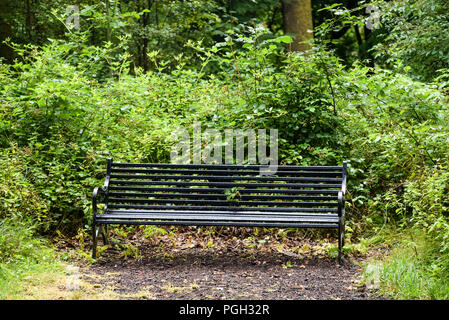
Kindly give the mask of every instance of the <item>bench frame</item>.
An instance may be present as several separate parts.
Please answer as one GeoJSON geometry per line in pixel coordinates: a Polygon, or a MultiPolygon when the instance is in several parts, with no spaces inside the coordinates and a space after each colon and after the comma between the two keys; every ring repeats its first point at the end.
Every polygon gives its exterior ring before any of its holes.
{"type": "MultiPolygon", "coordinates": [[[[303,222],[294,224],[290,219],[288,223],[263,221],[263,217],[257,221],[222,221],[226,219],[215,219],[216,216],[212,216],[209,220],[204,218],[200,219],[193,219],[189,221],[181,220],[176,220],[176,218],[170,218],[163,220],[152,219],[144,220],[138,218],[139,213],[145,211],[135,210],[130,211],[138,215],[129,215],[130,219],[121,219],[113,218],[107,219],[109,210],[108,205],[111,177],[114,178],[113,170],[113,166],[134,166],[145,165],[146,167],[175,168],[196,168],[209,169],[224,168],[228,169],[238,168],[242,169],[258,167],[261,166],[249,165],[184,165],[162,164],[142,164],[120,163],[113,163],[112,158],[108,158],[105,182],[103,187],[95,187],[93,191],[92,202],[93,215],[92,230],[93,243],[92,254],[92,258],[96,260],[97,243],[100,233],[104,244],[108,244],[108,225],[113,224],[140,225],[176,225],[205,226],[231,226],[254,227],[305,228],[336,228],[338,232],[338,263],[342,264],[342,249],[344,245],[345,223],[345,199],[347,176],[347,163],[345,160],[342,166],[335,167],[325,166],[281,166],[285,169],[290,170],[295,170],[299,168],[306,168],[312,170],[309,176],[313,176],[313,170],[319,170],[332,168],[335,170],[342,170],[341,175],[341,189],[331,190],[336,193],[337,203],[334,203],[337,207],[338,218],[332,225],[328,223],[314,223],[313,219],[307,223],[303,222]],[[101,214],[98,208],[98,204],[102,197],[105,205],[101,214]]],[[[195,207],[189,210],[188,207],[181,207],[188,211],[181,212],[191,214],[196,212],[200,218],[201,211],[197,211],[194,208],[199,208],[199,210],[204,210],[204,207],[195,207]]],[[[165,208],[170,210],[161,209],[166,213],[172,213],[170,205],[153,207],[165,208]]],[[[323,181],[318,178],[304,178],[301,180],[316,181],[323,181]]],[[[309,209],[302,207],[299,210],[312,212],[318,209],[309,209]]],[[[129,205],[132,209],[142,207],[141,205],[129,205]]],[[[323,194],[324,192],[318,190],[313,193],[317,194],[323,194]]],[[[230,177],[217,177],[230,180],[235,180],[230,177]]],[[[177,186],[182,185],[183,182],[179,182],[174,184],[177,186]]],[[[258,211],[266,209],[262,207],[257,207],[258,211]]],[[[207,186],[211,185],[216,186],[209,182],[204,184],[207,186]]],[[[309,196],[304,198],[309,198],[313,199],[318,197],[309,196]]],[[[151,185],[153,180],[145,184],[151,185]]],[[[234,210],[240,206],[232,206],[234,210]]],[[[247,212],[234,212],[244,214],[247,212]]],[[[279,208],[279,211],[284,210],[284,208],[279,208]]],[[[265,184],[265,187],[269,187],[269,184],[265,184]]],[[[218,180],[223,184],[223,180],[218,180]]],[[[155,175],[154,177],[163,177],[155,175]]],[[[254,179],[245,179],[249,181],[254,179]]],[[[214,208],[213,205],[208,208],[214,208]]],[[[152,169],[144,169],[148,171],[152,169]]],[[[269,195],[264,197],[270,197],[270,193],[269,195]]],[[[333,217],[337,219],[337,215],[333,217]]],[[[258,179],[265,179],[263,178],[255,178],[258,179]]],[[[300,181],[300,178],[295,179],[300,181]]],[[[264,192],[269,194],[269,191],[264,192]]],[[[156,201],[154,200],[146,200],[149,201],[156,201]]],[[[279,205],[276,205],[276,210],[279,205]]],[[[312,191],[305,193],[312,193],[312,191]]],[[[247,177],[246,174],[243,178],[247,177]]],[[[135,201],[137,199],[131,199],[135,201]]],[[[189,202],[187,199],[185,202],[189,202]]],[[[247,207],[243,209],[249,209],[247,207]]],[[[151,195],[154,196],[153,192],[151,195]]],[[[218,207],[222,209],[223,207],[218,207]]]]}

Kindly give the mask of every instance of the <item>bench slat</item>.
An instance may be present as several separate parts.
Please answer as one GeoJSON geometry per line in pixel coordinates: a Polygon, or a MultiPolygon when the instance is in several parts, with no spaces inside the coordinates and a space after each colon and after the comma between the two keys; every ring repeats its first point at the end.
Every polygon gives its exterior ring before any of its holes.
{"type": "MultiPolygon", "coordinates": [[[[239,211],[274,211],[297,212],[336,212],[339,210],[336,208],[299,208],[293,207],[289,208],[269,207],[248,207],[234,206],[236,207],[228,206],[214,206],[214,208],[218,210],[239,211]]],[[[147,205],[125,204],[108,204],[107,209],[117,209],[121,208],[126,209],[165,209],[169,208],[175,210],[182,210],[182,209],[199,211],[206,210],[210,210],[211,206],[179,206],[171,205],[173,206],[161,205],[147,205]]]]}
{"type": "Polygon", "coordinates": [[[194,210],[174,210],[168,209],[165,206],[164,209],[154,210],[109,210],[108,213],[100,214],[95,215],[98,217],[107,217],[111,214],[151,214],[156,213],[158,214],[163,213],[186,214],[191,214],[195,213],[197,216],[207,214],[222,214],[235,216],[236,215],[257,215],[272,216],[277,215],[282,216],[323,217],[338,217],[338,215],[334,213],[324,213],[309,212],[275,211],[270,212],[256,211],[252,212],[244,211],[240,211],[218,210],[215,208],[209,208],[209,210],[198,212],[194,210]]]}
{"type": "Polygon", "coordinates": [[[202,200],[170,199],[163,198],[149,199],[123,198],[110,198],[108,199],[108,203],[170,203],[177,204],[202,204],[212,206],[220,205],[221,206],[225,205],[232,206],[238,205],[239,206],[260,206],[266,205],[300,207],[327,206],[337,207],[338,205],[337,201],[331,202],[304,202],[270,201],[245,201],[237,200],[239,201],[219,200],[208,200],[200,199],[202,200]]]}
{"type": "Polygon", "coordinates": [[[235,221],[231,222],[221,221],[210,221],[188,220],[136,220],[114,219],[110,220],[101,220],[100,224],[110,224],[133,225],[169,225],[192,226],[231,226],[229,225],[240,227],[253,227],[276,228],[323,228],[327,229],[334,228],[338,228],[338,223],[314,223],[302,222],[298,223],[296,222],[292,223],[260,222],[247,222],[235,221]]]}
{"type": "Polygon", "coordinates": [[[265,176],[231,176],[191,175],[134,175],[116,174],[112,174],[110,179],[135,179],[170,180],[203,180],[218,181],[216,180],[225,181],[245,180],[250,181],[287,181],[310,182],[337,182],[341,184],[343,178],[336,178],[308,177],[287,177],[265,176]]]}
{"type": "MultiPolygon", "coordinates": [[[[159,173],[182,174],[204,174],[206,173],[210,175],[243,175],[241,174],[250,175],[260,175],[260,170],[215,170],[211,169],[201,170],[180,169],[162,168],[149,168],[145,169],[139,168],[140,169],[132,168],[111,168],[111,172],[114,173],[118,172],[121,173],[159,173]]],[[[335,176],[340,177],[343,175],[341,170],[333,172],[334,171],[303,171],[299,170],[295,171],[281,171],[281,170],[272,175],[277,176],[314,176],[312,177],[327,176],[331,177],[335,176]]]]}
{"type": "MultiPolygon", "coordinates": [[[[202,194],[210,192],[225,192],[229,188],[186,188],[164,187],[146,187],[140,186],[118,185],[110,185],[109,188],[111,190],[151,192],[187,192],[198,193],[202,194]]],[[[338,194],[339,190],[320,189],[316,190],[306,189],[268,189],[270,188],[262,189],[254,189],[250,188],[248,189],[240,189],[238,190],[240,194],[257,193],[282,194],[338,194]]]]}
{"type": "Polygon", "coordinates": [[[248,183],[214,182],[206,182],[184,181],[147,181],[125,180],[110,180],[110,185],[118,184],[121,185],[165,185],[188,186],[202,186],[235,187],[273,187],[296,188],[341,188],[341,184],[313,184],[279,183],[248,183]]]}
{"type": "MultiPolygon", "coordinates": [[[[148,198],[152,197],[175,198],[200,199],[227,199],[227,195],[223,193],[221,194],[212,194],[202,193],[198,194],[188,193],[154,193],[120,192],[116,192],[112,191],[114,192],[109,192],[110,200],[114,197],[124,198],[131,197],[141,197],[148,198]]],[[[275,194],[265,195],[254,195],[240,194],[238,198],[240,200],[264,200],[264,199],[276,201],[277,200],[305,200],[328,201],[337,201],[339,197],[333,196],[308,196],[286,195],[279,195],[275,194]]]]}
{"type": "MultiPolygon", "coordinates": [[[[239,165],[217,164],[178,164],[156,163],[130,163],[112,162],[110,167],[121,167],[119,168],[128,167],[133,167],[140,168],[138,167],[171,168],[186,168],[199,169],[197,168],[206,169],[208,168],[213,169],[255,169],[266,168],[268,165],[239,165]]],[[[291,169],[299,170],[322,171],[326,170],[331,171],[342,170],[342,166],[308,166],[286,165],[279,165],[275,168],[278,170],[293,170],[291,169]]]]}
{"type": "Polygon", "coordinates": [[[290,216],[284,215],[264,215],[254,214],[250,215],[246,214],[227,214],[223,213],[215,214],[201,214],[201,215],[189,213],[176,213],[165,212],[161,213],[141,213],[137,214],[133,213],[108,213],[103,216],[97,216],[98,220],[105,219],[137,219],[168,220],[194,220],[199,221],[203,220],[216,221],[255,221],[260,222],[264,221],[271,222],[303,222],[338,223],[338,215],[330,216],[326,216],[322,215],[318,216],[306,216],[294,215],[290,216]]]}

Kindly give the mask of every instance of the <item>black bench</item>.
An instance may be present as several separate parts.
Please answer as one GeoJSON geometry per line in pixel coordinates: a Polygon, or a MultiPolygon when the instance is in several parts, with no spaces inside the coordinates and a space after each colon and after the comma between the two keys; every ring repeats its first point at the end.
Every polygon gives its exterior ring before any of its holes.
{"type": "Polygon", "coordinates": [[[152,164],[148,163],[119,163],[108,159],[105,183],[102,188],[96,187],[93,192],[93,253],[91,257],[96,258],[97,237],[102,234],[104,243],[107,243],[107,226],[111,224],[144,225],[234,226],[253,227],[302,228],[334,228],[338,230],[338,260],[341,264],[341,251],[344,244],[345,198],[347,170],[347,163],[343,162],[343,166],[300,166],[286,165],[278,166],[276,173],[271,175],[260,175],[261,165],[152,164]],[[97,205],[101,200],[104,205],[101,211],[97,205]]]}

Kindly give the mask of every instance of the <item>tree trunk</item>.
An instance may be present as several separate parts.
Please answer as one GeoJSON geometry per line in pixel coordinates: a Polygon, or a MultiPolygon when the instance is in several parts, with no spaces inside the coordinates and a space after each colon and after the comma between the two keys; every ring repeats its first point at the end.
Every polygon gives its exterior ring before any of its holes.
{"type": "Polygon", "coordinates": [[[31,41],[32,36],[31,29],[32,31],[31,13],[31,7],[30,0],[26,0],[26,33],[28,38],[28,42],[33,42],[31,41]]]}
{"type": "Polygon", "coordinates": [[[307,30],[313,30],[311,0],[282,0],[282,8],[284,27],[284,33],[293,35],[295,37],[289,50],[294,51],[304,51],[310,48],[309,43],[299,43],[313,38],[313,33],[307,30]]]}
{"type": "Polygon", "coordinates": [[[107,26],[106,28],[107,34],[106,38],[108,42],[111,42],[111,32],[110,15],[110,5],[109,0],[106,0],[105,5],[106,3],[106,10],[107,26]]]}
{"type": "Polygon", "coordinates": [[[372,31],[370,28],[369,29],[365,23],[364,29],[365,41],[366,46],[365,49],[365,54],[366,58],[368,61],[368,66],[374,69],[375,66],[373,54],[372,54],[371,50],[373,46],[373,40],[371,39],[371,35],[372,31]]]}

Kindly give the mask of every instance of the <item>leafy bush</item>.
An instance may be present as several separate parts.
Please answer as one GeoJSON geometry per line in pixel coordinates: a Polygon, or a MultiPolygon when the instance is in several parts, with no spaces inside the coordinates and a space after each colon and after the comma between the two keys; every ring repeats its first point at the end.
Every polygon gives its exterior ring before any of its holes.
{"type": "Polygon", "coordinates": [[[218,43],[211,50],[197,49],[204,52],[205,58],[219,65],[221,70],[218,76],[223,80],[224,90],[227,94],[214,114],[205,119],[209,126],[215,128],[263,128],[279,129],[279,160],[284,163],[320,163],[324,164],[341,162],[341,142],[337,133],[340,128],[332,90],[332,83],[342,68],[337,58],[327,53],[320,47],[306,56],[296,53],[286,53],[284,45],[292,41],[288,36],[273,37],[262,25],[250,29],[248,37],[242,34],[236,36],[231,29],[225,43],[218,43]],[[235,50],[236,43],[241,46],[241,50],[235,50]]]}
{"type": "Polygon", "coordinates": [[[16,149],[11,149],[12,155],[0,158],[0,219],[19,221],[23,221],[45,223],[48,213],[48,208],[46,204],[36,191],[31,183],[27,180],[27,169],[23,162],[23,155],[18,155],[16,149]]]}
{"type": "MultiPolygon", "coordinates": [[[[448,105],[443,94],[431,86],[416,82],[407,77],[380,70],[375,75],[367,76],[369,69],[355,69],[342,78],[343,85],[336,88],[342,111],[342,117],[346,119],[346,130],[344,139],[348,144],[348,155],[351,162],[351,178],[349,182],[350,189],[355,194],[353,200],[355,205],[367,204],[368,199],[376,199],[371,204],[375,207],[377,202],[381,205],[387,202],[382,197],[390,191],[395,194],[403,194],[404,182],[418,175],[421,171],[436,165],[447,167],[448,129],[445,119],[447,115],[448,105]]],[[[390,208],[394,211],[398,208],[390,208]]]]}
{"type": "Polygon", "coordinates": [[[433,79],[438,75],[440,70],[449,68],[449,47],[447,44],[449,40],[448,33],[443,31],[448,29],[449,25],[447,18],[447,13],[449,9],[449,3],[444,0],[398,0],[394,1],[386,1],[381,3],[381,16],[384,32],[388,36],[386,41],[380,43],[377,47],[377,60],[386,62],[393,67],[399,63],[410,67],[407,71],[410,76],[420,80],[428,81],[433,79]]]}

